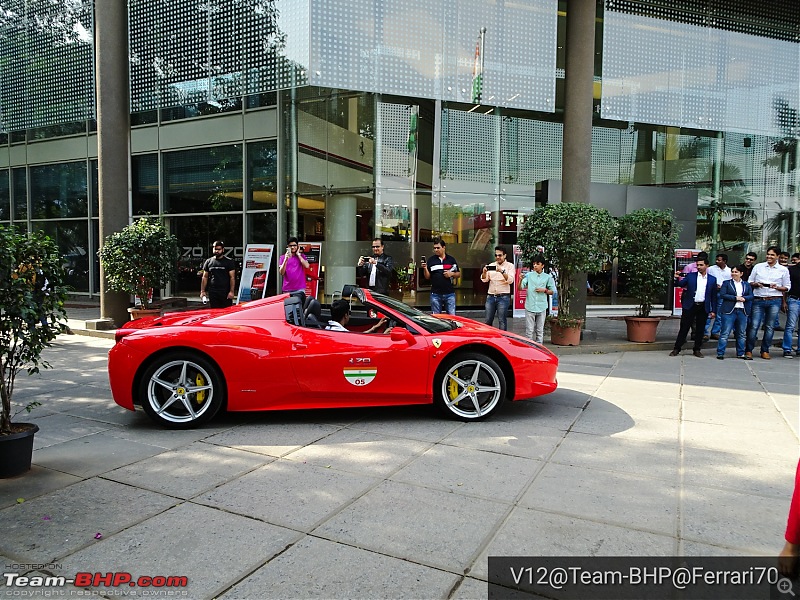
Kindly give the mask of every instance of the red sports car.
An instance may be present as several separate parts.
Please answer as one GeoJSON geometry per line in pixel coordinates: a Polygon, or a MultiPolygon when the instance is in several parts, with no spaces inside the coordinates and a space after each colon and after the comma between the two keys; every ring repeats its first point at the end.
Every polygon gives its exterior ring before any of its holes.
{"type": "Polygon", "coordinates": [[[427,314],[391,298],[356,287],[348,292],[352,312],[347,331],[328,330],[318,301],[285,294],[223,309],[177,313],[132,321],[116,331],[116,343],[109,353],[109,375],[114,399],[120,406],[134,411],[137,404],[156,422],[168,428],[191,428],[209,420],[222,408],[233,411],[401,405],[435,403],[445,414],[460,420],[478,420],[493,414],[505,400],[528,399],[555,390],[558,358],[544,347],[524,337],[457,316],[427,314]],[[378,334],[364,332],[386,318],[378,334]]]}

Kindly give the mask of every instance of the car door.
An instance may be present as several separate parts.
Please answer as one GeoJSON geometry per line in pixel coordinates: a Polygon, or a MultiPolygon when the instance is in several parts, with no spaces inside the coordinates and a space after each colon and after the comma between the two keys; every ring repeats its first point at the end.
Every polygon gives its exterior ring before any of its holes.
{"type": "Polygon", "coordinates": [[[332,406],[339,404],[396,404],[422,402],[431,389],[429,373],[430,348],[424,335],[411,334],[402,340],[393,340],[390,334],[368,334],[304,328],[297,328],[292,341],[295,354],[291,362],[302,394],[307,398],[328,403],[332,406]]]}

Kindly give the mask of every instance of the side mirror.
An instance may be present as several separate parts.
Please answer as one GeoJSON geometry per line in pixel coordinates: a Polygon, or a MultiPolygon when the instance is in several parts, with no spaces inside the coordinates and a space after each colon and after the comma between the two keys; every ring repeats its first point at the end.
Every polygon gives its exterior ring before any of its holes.
{"type": "Polygon", "coordinates": [[[390,332],[390,337],[391,341],[395,342],[399,342],[406,341],[409,345],[413,345],[415,342],[414,336],[404,327],[397,326],[392,328],[390,332]]]}

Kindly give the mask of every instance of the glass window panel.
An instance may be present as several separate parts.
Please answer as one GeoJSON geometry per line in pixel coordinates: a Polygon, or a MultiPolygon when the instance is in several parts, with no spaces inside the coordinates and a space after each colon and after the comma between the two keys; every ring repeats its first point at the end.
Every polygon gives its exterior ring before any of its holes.
{"type": "MultiPolygon", "coordinates": [[[[277,210],[266,212],[252,213],[248,214],[248,243],[253,244],[271,244],[275,245],[275,255],[279,257],[285,244],[277,244],[277,210]]],[[[269,274],[266,286],[266,295],[274,295],[278,293],[277,282],[277,262],[273,260],[273,264],[270,267],[269,274]]],[[[304,237],[302,241],[307,241],[304,237]]]]}
{"type": "Polygon", "coordinates": [[[158,167],[158,158],[156,154],[140,155],[131,157],[132,179],[132,206],[134,215],[159,214],[159,190],[158,167]]]}
{"type": "Polygon", "coordinates": [[[90,160],[91,186],[91,192],[92,190],[91,198],[92,212],[91,216],[95,217],[99,216],[99,184],[98,161],[95,159],[90,160]]]}
{"type": "Polygon", "coordinates": [[[100,294],[100,262],[96,252],[100,248],[99,239],[99,219],[95,218],[90,221],[92,240],[91,250],[93,269],[93,277],[91,281],[92,293],[95,294],[100,294]]]}
{"type": "Polygon", "coordinates": [[[31,210],[33,219],[40,219],[82,217],[88,216],[87,171],[87,162],[65,163],[30,167],[31,210]]]}
{"type": "Polygon", "coordinates": [[[28,216],[27,201],[28,203],[26,168],[22,167],[12,169],[12,203],[13,211],[12,218],[18,224],[27,220],[28,216]]]}
{"type": "MultiPolygon", "coordinates": [[[[628,8],[635,3],[614,3],[607,1],[604,16],[603,76],[601,114],[603,118],[661,124],[695,128],[781,135],[794,125],[785,118],[789,113],[778,110],[781,104],[797,109],[800,104],[797,65],[800,60],[800,49],[794,37],[781,39],[753,35],[751,31],[721,29],[708,26],[704,19],[687,19],[690,12],[679,10],[671,16],[666,13],[642,15],[628,8]]],[[[738,12],[734,5],[718,16],[723,17],[738,12]]],[[[722,21],[715,15],[714,23],[722,21]]]]}
{"type": "Polygon", "coordinates": [[[242,145],[234,145],[167,153],[163,154],[163,162],[165,189],[165,213],[217,212],[242,210],[243,182],[242,145]]]}
{"type": "Polygon", "coordinates": [[[10,173],[8,169],[2,169],[0,172],[0,221],[9,221],[11,217],[10,179],[9,181],[10,173]]]}
{"type": "Polygon", "coordinates": [[[54,221],[34,222],[33,226],[36,231],[43,231],[57,243],[60,252],[64,260],[65,276],[65,284],[74,292],[89,292],[89,271],[93,262],[89,253],[87,220],[76,220],[74,221],[54,221]]]}
{"type": "Polygon", "coordinates": [[[169,218],[170,230],[178,239],[182,250],[177,281],[173,283],[173,294],[194,297],[199,295],[202,265],[205,259],[210,257],[212,253],[211,245],[218,239],[226,245],[226,255],[237,262],[237,286],[241,269],[241,261],[243,256],[242,215],[198,215],[196,216],[178,216],[169,218]]]}
{"type": "Polygon", "coordinates": [[[253,143],[247,145],[249,184],[249,189],[247,209],[274,209],[277,205],[277,140],[253,143]]]}
{"type": "MultiPolygon", "coordinates": [[[[0,108],[4,129],[20,129],[87,120],[94,112],[93,34],[93,17],[94,3],[90,0],[77,0],[70,2],[32,2],[25,0],[6,0],[3,4],[3,20],[0,24],[0,54],[4,59],[0,67],[0,108]]],[[[42,135],[62,134],[42,131],[42,135]]]]}

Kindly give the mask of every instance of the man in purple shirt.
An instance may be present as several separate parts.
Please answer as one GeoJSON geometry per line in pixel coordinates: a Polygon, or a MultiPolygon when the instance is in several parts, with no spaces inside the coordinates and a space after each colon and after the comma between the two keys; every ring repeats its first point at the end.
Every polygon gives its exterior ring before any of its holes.
{"type": "Polygon", "coordinates": [[[280,263],[279,272],[283,279],[282,292],[304,291],[306,288],[306,269],[310,266],[304,255],[299,250],[299,243],[297,237],[290,237],[288,243],[285,254],[280,263]]]}

